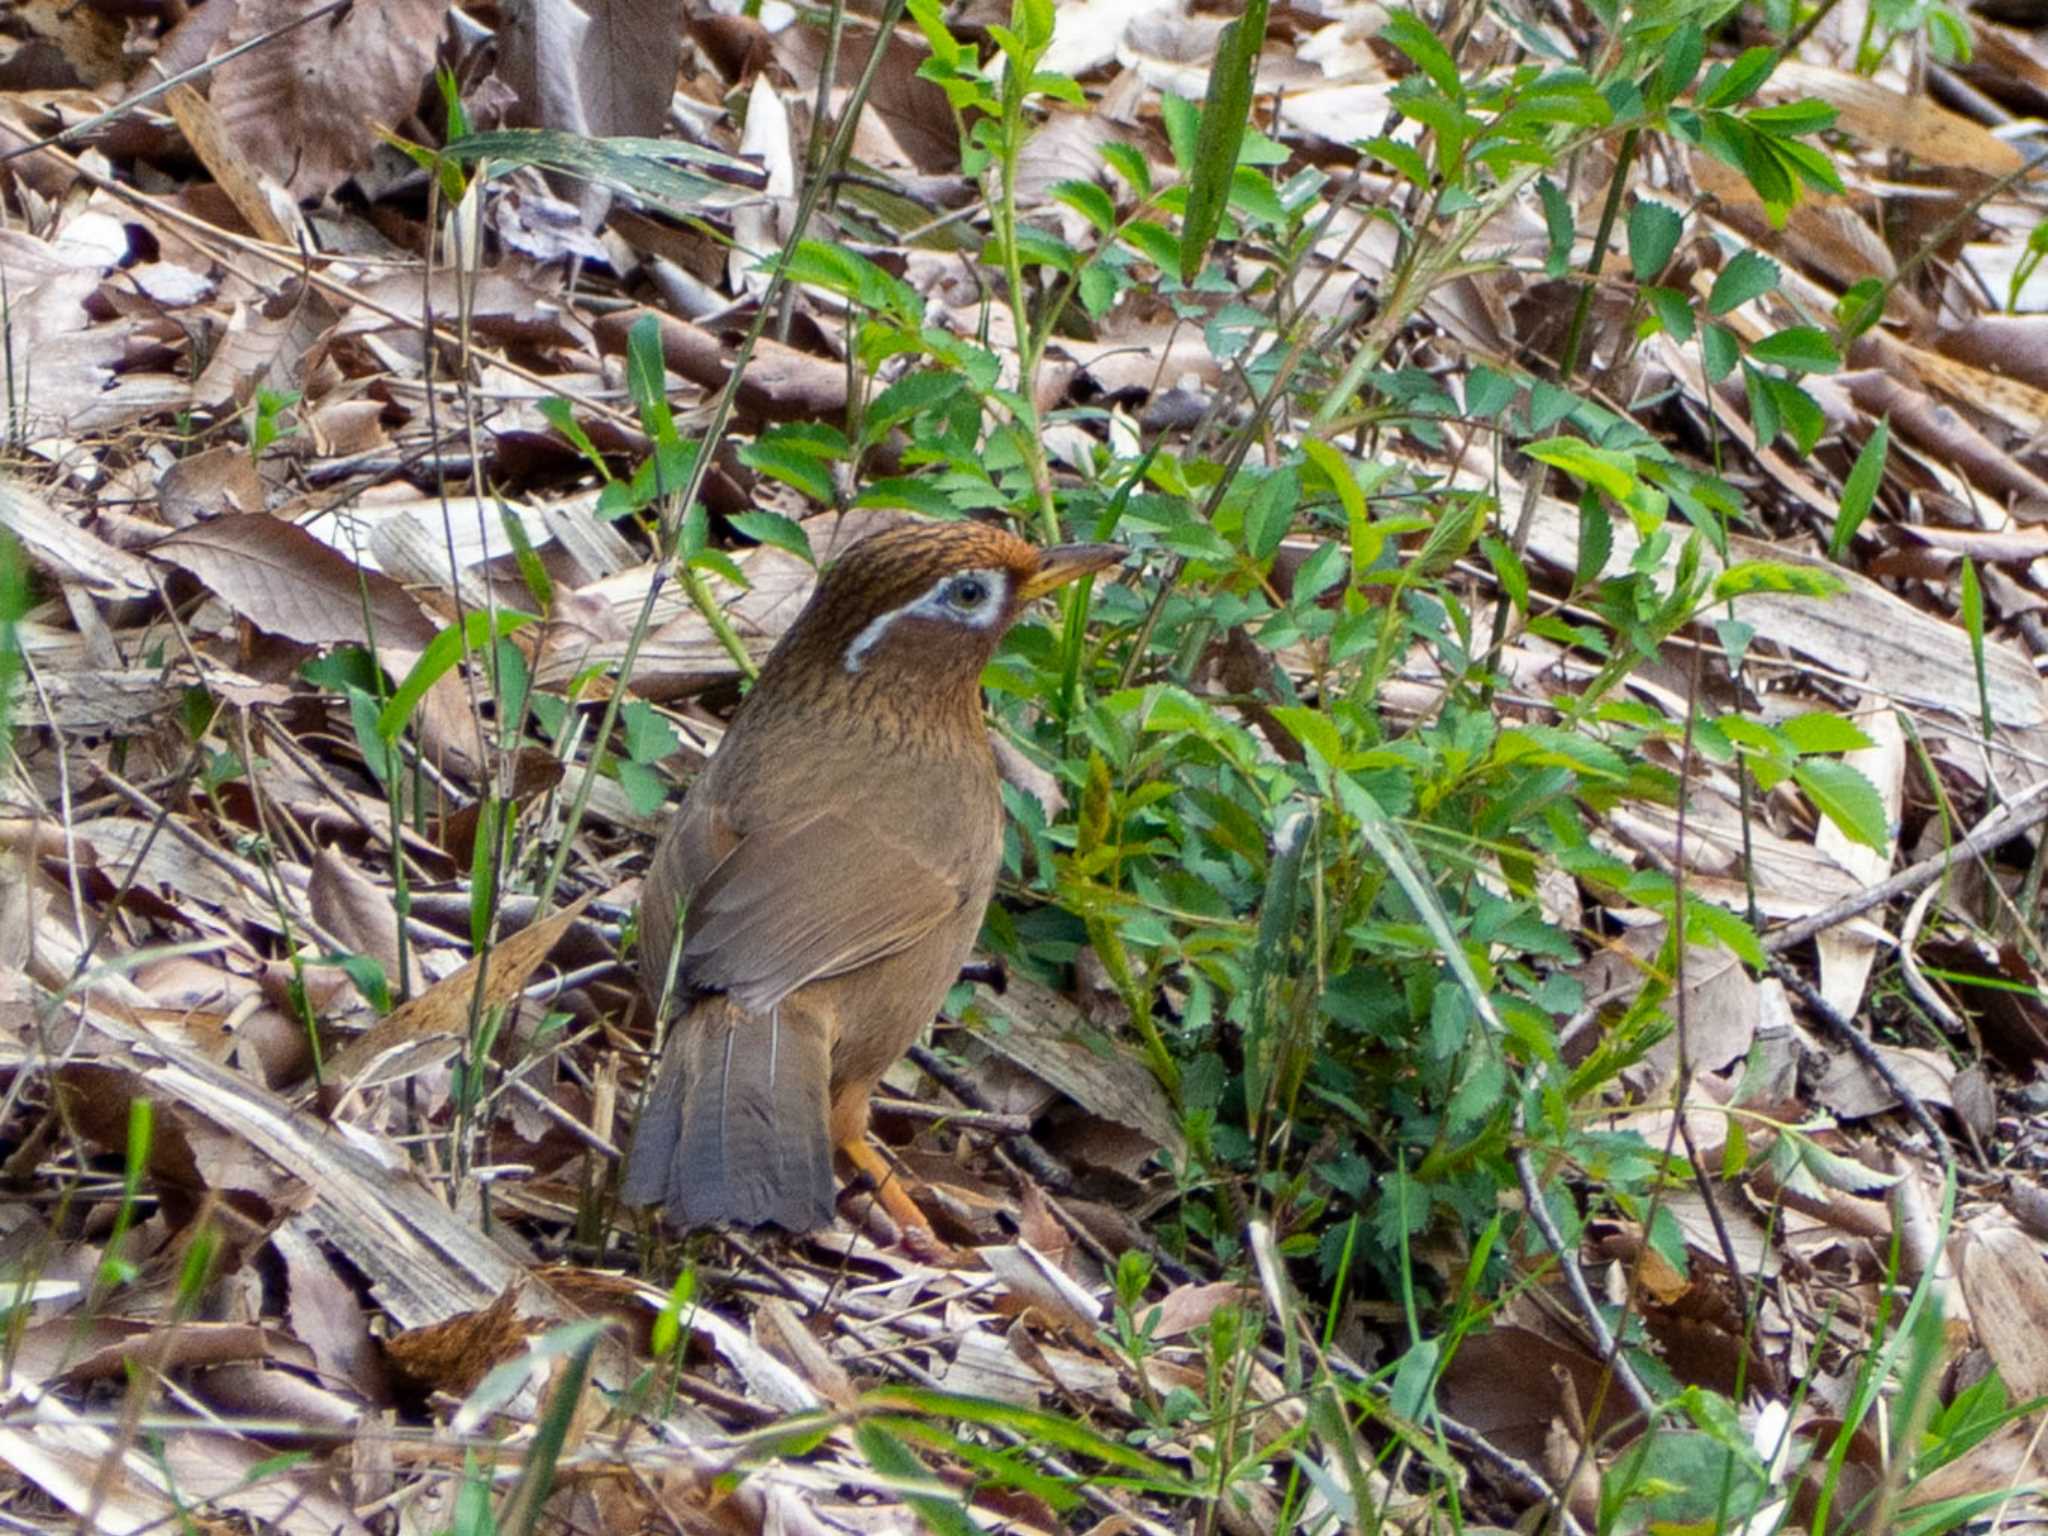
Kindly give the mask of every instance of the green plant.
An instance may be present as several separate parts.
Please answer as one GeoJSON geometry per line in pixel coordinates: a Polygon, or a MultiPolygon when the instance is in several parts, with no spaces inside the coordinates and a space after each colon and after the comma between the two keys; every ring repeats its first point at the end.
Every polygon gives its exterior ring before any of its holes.
{"type": "MultiPolygon", "coordinates": [[[[764,426],[736,450],[742,465],[820,511],[858,507],[1005,518],[1043,540],[1118,537],[1137,552],[1131,576],[1070,595],[1056,622],[1016,629],[985,678],[996,727],[1060,789],[1065,815],[1014,794],[1001,901],[985,942],[1022,975],[1064,984],[1085,952],[1101,964],[1135,1042],[1181,1116],[1187,1148],[1153,1254],[1123,1256],[1105,1345],[1133,1371],[1141,1448],[1207,1435],[1195,1470],[1211,1507],[1270,1477],[1295,1517],[1316,1497],[1357,1514],[1365,1478],[1325,1487],[1310,1442],[1364,1465],[1364,1428],[1450,1477],[1435,1384],[1502,1295],[1570,1265],[1588,1219],[1621,1217],[1674,1269],[1687,1262],[1663,1198],[1688,1171],[1679,1152],[1589,1124],[1678,1020],[1686,953],[1703,944],[1766,963],[1749,918],[1703,899],[1666,868],[1624,860],[1599,833],[1618,807],[1679,807],[1700,763],[1800,801],[1862,843],[1886,845],[1883,804],[1845,755],[1869,742],[1838,715],[1696,714],[1630,682],[1677,642],[1712,633],[1739,672],[1751,639],[1743,604],[1760,593],[1825,600],[1840,584],[1831,570],[1731,556],[1754,512],[1718,440],[1689,445],[1650,406],[1623,411],[1602,375],[1654,343],[1739,395],[1757,446],[1809,458],[1829,426],[1811,385],[1883,311],[1884,285],[1853,289],[1834,316],[1811,314],[1776,262],[1676,202],[1634,193],[1629,171],[1652,142],[1731,166],[1780,225],[1806,194],[1840,192],[1825,105],[1756,103],[1780,56],[1768,46],[1709,61],[1726,5],[1601,6],[1582,58],[1478,68],[1413,12],[1393,12],[1382,40],[1405,61],[1391,100],[1402,126],[1363,145],[1390,185],[1369,210],[1252,125],[1265,7],[1229,24],[1204,100],[1161,103],[1172,177],[1124,142],[1028,207],[1020,170],[1045,113],[1084,95],[1044,65],[1056,14],[1047,0],[1019,0],[986,55],[927,0],[911,3],[935,82],[956,112],[963,166],[988,188],[984,323],[942,328],[915,286],[851,249],[796,237],[771,272],[837,299],[854,391],[845,421],[764,426]],[[1041,389],[1048,356],[1141,305],[1201,334],[1225,384],[1199,427],[1129,452],[1110,411],[1041,389]],[[1545,239],[1521,277],[1561,292],[1567,318],[1554,356],[1475,356],[1454,385],[1417,337],[1432,304],[1500,261],[1481,240],[1521,200],[1541,210],[1545,239]],[[1663,924],[1639,986],[1568,1061],[1562,1025],[1591,1006],[1572,968],[1593,942],[1544,892],[1560,870],[1582,890],[1663,924]],[[1196,1342],[1201,1381],[1154,1389],[1160,1277],[1174,1260],[1300,1288],[1323,1312],[1225,1308],[1196,1342]],[[1371,307],[1333,312],[1305,276],[1337,240],[1371,222],[1394,236],[1371,307]],[[1397,1297],[1406,1333],[1387,1369],[1368,1381],[1331,1362],[1336,1317],[1361,1295],[1397,1297]],[[1286,1391],[1307,1406],[1283,1435],[1246,1432],[1247,1394],[1277,1331],[1286,1391]],[[1449,482],[1418,453],[1470,438],[1523,472],[1517,505],[1500,476],[1449,482]],[[1580,666],[1569,690],[1516,700],[1508,647],[1539,644],[1580,666]],[[1542,568],[1531,530],[1546,492],[1567,493],[1571,569],[1542,568]],[[1625,320],[1595,347],[1594,295],[1618,296],[1625,320]]],[[[463,661],[490,675],[501,751],[533,740],[615,777],[641,812],[657,804],[673,729],[644,701],[535,693],[513,636],[524,616],[499,610],[448,629],[404,680],[358,659],[339,671],[366,765],[408,814],[406,731],[425,687],[463,661]]],[[[606,461],[564,401],[544,412],[600,480],[600,511],[646,537],[746,678],[754,664],[718,597],[747,578],[728,535],[814,558],[803,520],[759,509],[720,523],[695,493],[709,458],[667,404],[660,331],[645,320],[628,337],[625,383],[648,453],[628,470],[606,461]]],[[[1628,1312],[1589,1308],[1664,1416],[1601,1488],[1608,1525],[1734,1518],[1766,1504],[1776,1476],[1721,1397],[1674,1383],[1628,1312]]],[[[1049,1423],[938,1397],[862,1404],[857,1443],[934,1528],[967,1529],[964,1503],[927,1478],[917,1447],[941,1448],[998,1481],[1040,1492],[1030,1454],[987,1435],[1052,1436],[1049,1423]]],[[[415,155],[451,204],[503,164],[542,164],[686,198],[657,154],[548,136],[473,135],[451,110],[449,147],[415,155]]],[[[1850,1177],[1819,1131],[1730,1112],[1725,1172],[1763,1155],[1784,1180],[1850,1177]]],[[[502,796],[487,797],[473,872],[473,939],[485,946],[503,881],[534,871],[502,796]]],[[[1868,436],[1843,485],[1831,553],[1841,559],[1874,502],[1890,439],[1868,436]]],[[[464,1112],[485,1105],[494,1022],[473,1030],[464,1112]]],[[[760,1455],[810,1448],[826,1426],[804,1418],[763,1434],[760,1455]]],[[[519,562],[537,613],[550,611],[548,579],[526,549],[519,562]]],[[[687,1298],[664,1311],[659,1355],[673,1364],[687,1298]]],[[[1995,1414],[1989,1398],[1950,1413],[1958,1441],[1995,1414]]],[[[553,891],[568,838],[537,886],[553,891]]]]}
{"type": "Polygon", "coordinates": [[[252,459],[260,460],[271,445],[283,437],[291,435],[298,430],[296,424],[285,424],[285,414],[299,404],[300,396],[295,392],[281,392],[259,387],[254,397],[249,435],[249,452],[252,459]]]}

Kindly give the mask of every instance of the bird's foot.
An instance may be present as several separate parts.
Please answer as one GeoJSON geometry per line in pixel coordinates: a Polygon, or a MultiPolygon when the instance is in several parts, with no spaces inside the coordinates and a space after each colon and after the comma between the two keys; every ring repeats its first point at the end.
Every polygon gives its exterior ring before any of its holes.
{"type": "Polygon", "coordinates": [[[866,1175],[873,1188],[874,1195],[898,1228],[904,1248],[914,1257],[923,1262],[948,1265],[957,1263],[961,1256],[937,1238],[929,1219],[910,1197],[898,1173],[863,1135],[841,1144],[840,1149],[859,1172],[866,1175]]]}

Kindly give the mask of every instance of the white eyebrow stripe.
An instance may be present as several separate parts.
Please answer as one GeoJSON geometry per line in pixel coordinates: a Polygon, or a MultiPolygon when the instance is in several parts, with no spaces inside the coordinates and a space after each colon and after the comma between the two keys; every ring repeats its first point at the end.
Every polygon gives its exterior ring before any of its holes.
{"type": "Polygon", "coordinates": [[[902,616],[932,616],[975,629],[986,629],[995,624],[1007,605],[1008,573],[1000,569],[976,569],[951,572],[914,600],[877,616],[858,632],[847,647],[843,657],[843,668],[852,675],[860,672],[866,656],[882,641],[891,625],[902,616]],[[963,576],[979,576],[989,585],[989,597],[976,612],[964,615],[946,605],[941,595],[946,587],[963,576]]]}
{"type": "Polygon", "coordinates": [[[879,643],[896,619],[918,605],[913,603],[885,612],[869,622],[854,638],[847,647],[843,660],[845,671],[856,674],[861,670],[866,654],[879,643]]]}

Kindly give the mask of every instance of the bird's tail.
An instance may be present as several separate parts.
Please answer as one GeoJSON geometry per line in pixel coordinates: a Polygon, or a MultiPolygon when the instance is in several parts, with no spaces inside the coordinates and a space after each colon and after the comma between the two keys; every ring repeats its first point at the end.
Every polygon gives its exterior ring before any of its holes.
{"type": "Polygon", "coordinates": [[[724,995],[706,995],[672,1025],[657,1079],[648,1095],[627,1165],[621,1196],[632,1205],[662,1203],[674,1224],[688,1229],[720,1223],[748,1226],[774,1224],[791,1231],[807,1231],[832,1221],[834,1185],[828,1118],[831,1046],[826,1022],[791,998],[764,1014],[749,1014],[724,995]]]}

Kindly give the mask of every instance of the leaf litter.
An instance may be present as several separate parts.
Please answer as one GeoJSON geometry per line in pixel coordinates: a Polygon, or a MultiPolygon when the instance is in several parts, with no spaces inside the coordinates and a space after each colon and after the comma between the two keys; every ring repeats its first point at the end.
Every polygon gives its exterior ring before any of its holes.
{"type": "MultiPolygon", "coordinates": [[[[650,5],[471,13],[417,0],[336,11],[212,0],[195,8],[21,6],[0,21],[6,175],[7,443],[0,521],[34,574],[0,860],[10,1325],[0,1438],[15,1521],[132,1531],[198,1515],[274,1531],[437,1529],[456,1523],[472,1485],[510,1496],[536,1436],[560,1433],[550,1529],[912,1530],[919,1496],[971,1484],[966,1441],[892,1438],[976,1398],[978,1446],[1035,1445],[1047,1483],[978,1484],[975,1509],[1010,1529],[1183,1530],[1213,1428],[1128,1445],[1143,1405],[1205,1390],[1198,1331],[1255,1298],[1275,1322],[1250,1367],[1251,1442],[1287,1448],[1326,1514],[1365,1501],[1406,1524],[1435,1519],[1300,1391],[1303,1348],[1352,1377],[1399,1354],[1392,1318],[1348,1317],[1337,1344],[1306,1335],[1270,1230],[1250,1229],[1251,1270],[1227,1279],[1162,1263],[1148,1301],[1158,1348],[1136,1365],[1103,1342],[1119,1255],[1141,1247],[1186,1139],[1156,1078],[1091,1001],[1018,981],[891,1082],[877,1115],[966,1264],[925,1263],[865,1211],[806,1245],[690,1244],[697,1284],[666,1351],[677,1249],[598,1221],[649,1045],[611,956],[655,814],[626,771],[592,776],[588,708],[608,697],[644,609],[631,701],[664,709],[646,762],[709,753],[739,672],[729,644],[600,512],[572,433],[618,461],[651,448],[620,387],[628,329],[653,312],[674,399],[700,406],[738,363],[731,320],[786,230],[812,100],[836,112],[872,37],[826,66],[819,32],[650,5]],[[518,170],[434,224],[415,169],[371,125],[414,125],[443,47],[468,59],[489,20],[507,43],[499,74],[463,77],[479,122],[676,138],[706,152],[643,201],[584,163],[518,170]],[[471,901],[479,790],[511,765],[482,701],[495,667],[523,674],[551,766],[503,802],[528,848],[550,848],[584,796],[559,909],[471,901]],[[382,772],[395,746],[345,649],[374,644],[402,676],[465,611],[525,605],[538,571],[554,592],[545,623],[486,638],[423,685],[419,769],[438,799],[432,820],[394,829],[382,772]],[[576,1352],[533,1341],[586,1317],[609,1319],[566,1417],[552,1410],[576,1352]],[[476,1007],[498,1010],[507,1072],[483,1097],[464,1056],[476,1007]],[[344,956],[372,956],[413,998],[381,1017],[344,956]],[[248,42],[201,83],[144,100],[152,81],[248,42]],[[1141,1471],[1149,1493],[1081,1480],[1081,1465],[1141,1471]],[[52,144],[126,98],[130,112],[52,144]]],[[[1888,1044],[1851,1055],[1781,981],[1703,951],[1679,985],[1694,1055],[1685,1104],[1667,1108],[1676,1056],[1646,1056],[1608,1122],[1660,1147],[1681,1124],[1701,1187],[1668,1204],[1689,1265],[1616,1218],[1580,1234],[1580,1261],[1639,1316],[1675,1381],[1749,1393],[1808,1434],[1849,1402],[1854,1362],[1881,1335],[1889,1249],[1948,1296],[1946,1366],[1960,1381],[1993,1363],[2014,1402],[2048,1393],[2036,1319],[2048,1313],[2035,1132],[2047,1040],[2033,967],[1944,925],[1940,993],[1971,996],[1997,1077],[1945,1231],[1939,1162],[1902,1103],[1949,1110],[1973,1090],[1948,1053],[1888,1044]],[[1802,1133],[1815,1155],[1730,1175],[1729,1105],[1802,1133]]],[[[1864,768],[1894,838],[1920,754],[1955,798],[2038,819],[2048,735],[2038,531],[2048,485],[2028,462],[2048,416],[2048,353],[2024,258],[2034,203],[2011,193],[1947,239],[1934,299],[1903,285],[1817,396],[1831,437],[1818,458],[1788,457],[1666,336],[1629,349],[1618,310],[1594,309],[1605,391],[1728,442],[1776,527],[1834,529],[1849,461],[1883,419],[1896,451],[1875,514],[1852,533],[1870,558],[1829,604],[1764,594],[1745,608],[1774,719],[1848,700],[1878,739],[1864,768]],[[2000,624],[1979,665],[1958,615],[1960,556],[1978,565],[2000,624]]],[[[1753,805],[1708,766],[1679,825],[1635,803],[1603,829],[1620,856],[1771,919],[1824,919],[1817,997],[1853,1020],[1886,953],[1917,947],[1859,892],[1935,849],[1859,845],[1785,796],[1753,805]]],[[[2024,164],[2003,127],[2048,99],[2048,53],[2036,35],[1969,17],[1977,64],[1934,71],[1947,93],[1854,73],[1844,11],[1778,71],[1771,98],[1833,105],[1861,199],[1914,221],[2024,164]]],[[[1436,1403],[1476,1477],[1512,1506],[1551,1482],[1589,1525],[1579,1452],[1631,1429],[1562,1290],[1545,1279],[1509,1299],[1442,1375],[1436,1403]]],[[[1298,275],[1331,304],[1392,272],[1392,233],[1362,211],[1391,184],[1338,147],[1380,132],[1397,78],[1363,7],[1270,40],[1261,78],[1273,133],[1299,163],[1360,171],[1360,189],[1298,275]]],[[[1057,63],[1082,75],[1089,107],[1047,121],[1027,197],[1094,174],[1105,143],[1167,163],[1159,93],[1202,94],[1217,20],[1078,0],[1059,9],[1057,63]]],[[[1182,327],[1130,314],[1056,347],[1047,398],[1104,400],[1120,445],[1235,403],[1231,374],[1182,327]]],[[[1542,220],[1524,206],[1485,230],[1472,270],[1429,296],[1418,350],[1452,378],[1556,344],[1542,220]]],[[[1853,203],[1813,198],[1777,223],[1743,180],[1694,156],[1714,241],[1777,266],[1781,325],[1897,268],[1853,203]]],[[[909,30],[890,37],[856,143],[869,174],[937,228],[979,238],[947,110],[909,30]]],[[[845,413],[844,311],[812,289],[746,362],[737,433],[845,413]]],[[[1388,451],[1527,511],[1533,580],[1567,603],[1585,524],[1483,436],[1388,451]]],[[[762,541],[704,580],[746,652],[763,655],[809,593],[807,561],[762,541]]],[[[943,325],[1006,345],[1006,317],[959,254],[883,241],[943,325]]],[[[1578,889],[1624,936],[1582,962],[1588,996],[1613,1006],[1641,986],[1654,925],[1615,894],[1578,889]]],[[[1918,1496],[1971,1497],[2037,1480],[2036,1448],[2016,1424],[1944,1466],[1918,1496]]],[[[1529,695],[1583,685],[1585,658],[1531,630],[1503,660],[1529,695]]],[[[791,504],[740,458],[719,452],[704,497],[722,515],[791,504]]],[[[1644,665],[1630,686],[1678,702],[1726,685],[1689,667],[1694,637],[1644,665]]],[[[1219,1516],[1232,1531],[1279,1525],[1278,1482],[1253,1478],[1219,1516]]],[[[1733,538],[1726,560],[1820,564],[1810,540],[1733,538]]],[[[886,513],[797,518],[821,560],[886,513]]],[[[1390,703],[1421,720],[1443,701],[1421,656],[1390,703]]],[[[1997,899],[1960,865],[1944,912],[1997,899]]],[[[1611,558],[1670,564],[1620,525],[1611,558]]],[[[1850,1472],[1875,1486],[1883,1451],[1858,1443],[1850,1472]]]]}

